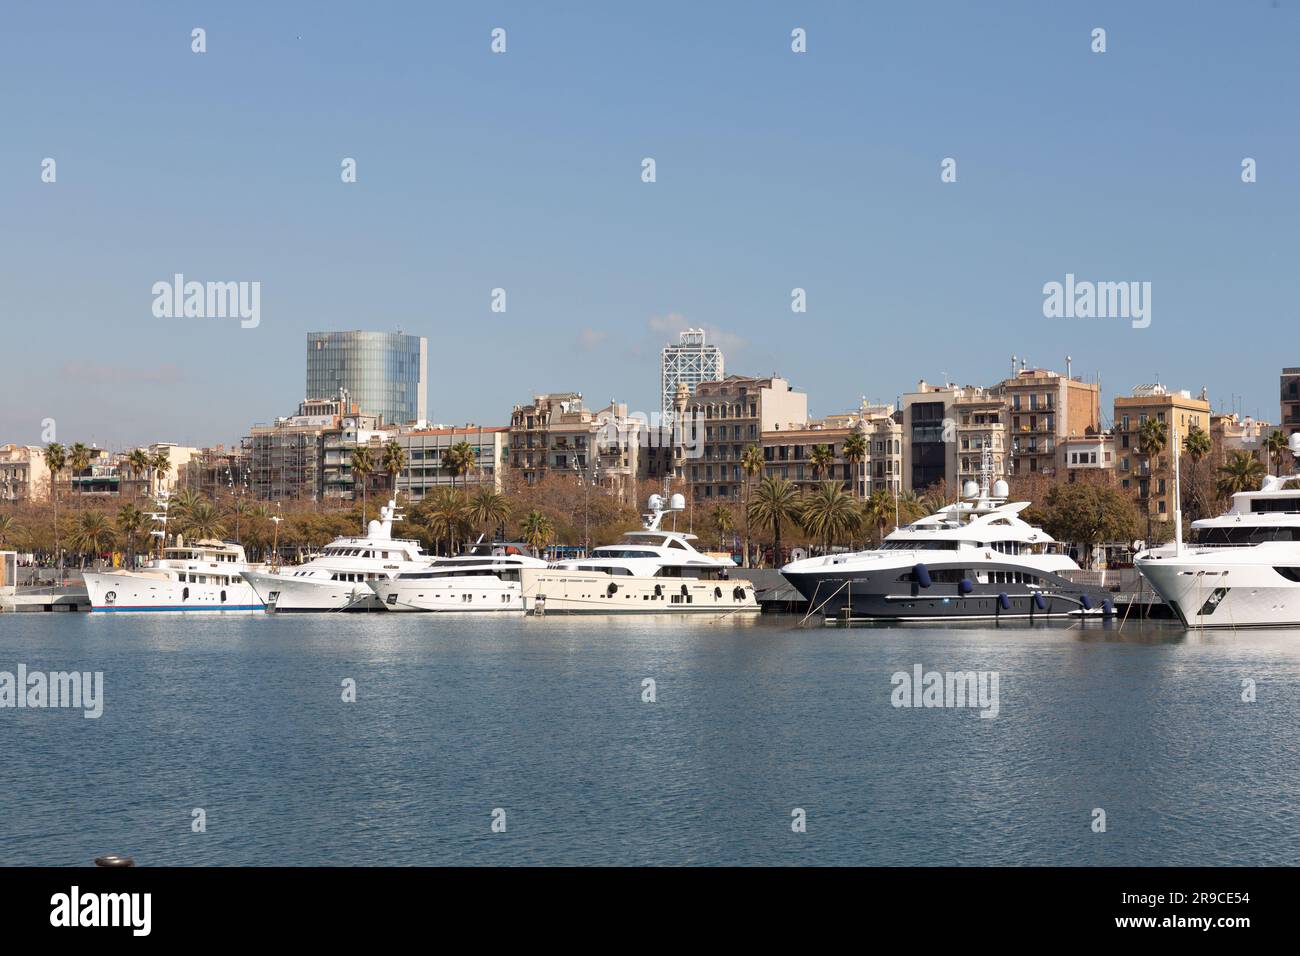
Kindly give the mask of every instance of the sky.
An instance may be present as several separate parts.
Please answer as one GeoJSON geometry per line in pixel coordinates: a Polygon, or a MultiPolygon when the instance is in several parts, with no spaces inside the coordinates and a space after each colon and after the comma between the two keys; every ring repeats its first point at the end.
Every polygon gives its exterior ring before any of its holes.
{"type": "Polygon", "coordinates": [[[40,443],[49,418],[63,443],[234,443],[255,423],[293,413],[303,397],[306,333],[326,329],[399,329],[429,337],[429,418],[442,423],[508,424],[511,407],[542,391],[581,391],[594,408],[613,398],[656,412],[659,350],[687,326],[703,326],[725,351],[728,372],[785,376],[820,416],[913,390],[919,379],[990,385],[1008,374],[1012,356],[1102,382],[1103,408],[1141,382],[1208,392],[1214,407],[1277,420],[1279,369],[1300,364],[1296,263],[1300,197],[1300,1],[1198,3],[635,3],[5,2],[0,17],[0,441],[40,443]],[[1043,286],[1071,273],[1081,280],[1151,282],[1151,324],[1143,329],[1122,318],[1045,318],[1043,286]],[[155,317],[153,286],[178,272],[190,280],[260,282],[260,317],[255,329],[229,318],[155,317]],[[791,289],[806,289],[807,312],[791,312],[791,289]],[[806,30],[807,53],[791,51],[792,29],[806,30]],[[1243,158],[1256,160],[1257,182],[1242,183],[1243,158]],[[193,28],[206,30],[206,53],[191,51],[193,28]],[[491,52],[491,32],[506,30],[506,53],[491,52]],[[356,160],[357,182],[342,182],[343,158],[356,160]],[[492,312],[492,289],[506,289],[506,312],[492,312]],[[956,182],[940,181],[943,159],[956,160],[956,182]],[[1106,30],[1106,52],[1092,52],[1094,28],[1106,30]],[[656,182],[641,181],[644,158],[654,158],[656,182]],[[42,182],[44,159],[55,159],[55,182],[42,182]]]}

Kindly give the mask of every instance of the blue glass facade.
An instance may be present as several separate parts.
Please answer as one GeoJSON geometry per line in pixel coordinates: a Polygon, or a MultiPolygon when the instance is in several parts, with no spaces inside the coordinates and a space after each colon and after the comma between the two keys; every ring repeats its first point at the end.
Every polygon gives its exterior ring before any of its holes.
{"type": "Polygon", "coordinates": [[[337,398],[340,388],[345,388],[362,413],[379,414],[387,424],[426,420],[427,341],[424,337],[395,332],[346,331],[312,333],[308,335],[305,399],[337,398]]]}

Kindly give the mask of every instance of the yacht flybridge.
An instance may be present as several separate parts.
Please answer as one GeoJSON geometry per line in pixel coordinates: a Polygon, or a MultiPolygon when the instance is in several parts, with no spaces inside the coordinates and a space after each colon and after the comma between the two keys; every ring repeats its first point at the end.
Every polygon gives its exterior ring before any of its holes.
{"type": "Polygon", "coordinates": [[[272,571],[247,571],[242,575],[270,611],[311,611],[380,610],[379,601],[371,585],[400,573],[425,567],[429,563],[416,540],[392,538],[392,524],[401,520],[395,501],[391,500],[380,511],[379,520],[370,520],[366,536],[337,538],[326,547],[321,555],[301,565],[272,571]]]}
{"type": "MultiPolygon", "coordinates": [[[[1139,553],[1134,564],[1187,628],[1281,627],[1300,626],[1300,473],[1289,477],[1265,476],[1260,490],[1234,493],[1231,508],[1224,515],[1192,522],[1191,543],[1181,544],[1181,533],[1176,533],[1174,543],[1139,553]]],[[[1291,453],[1300,457],[1300,433],[1290,438],[1291,453]]]]}
{"type": "Polygon", "coordinates": [[[555,563],[543,569],[525,568],[521,570],[525,609],[535,613],[723,613],[759,611],[752,582],[729,577],[734,563],[704,555],[694,545],[695,535],[661,528],[663,517],[685,510],[685,499],[679,494],[667,498],[652,494],[642,529],[626,532],[619,543],[595,548],[589,557],[555,563]]]}
{"type": "Polygon", "coordinates": [[[967,481],[962,500],[887,535],[878,549],[803,559],[784,566],[783,574],[810,603],[810,612],[842,620],[1027,619],[1112,613],[1110,594],[1103,589],[1074,583],[1064,575],[1080,570],[1074,560],[1061,552],[1053,537],[1019,517],[1030,502],[1008,502],[1008,484],[1000,479],[989,488],[991,466],[986,449],[982,482],[967,481]]]}
{"type": "Polygon", "coordinates": [[[373,580],[370,585],[383,608],[394,611],[497,612],[524,610],[520,571],[524,568],[547,568],[548,562],[531,556],[526,545],[518,543],[480,541],[469,547],[465,553],[454,557],[437,557],[421,568],[399,572],[392,577],[373,580]]]}

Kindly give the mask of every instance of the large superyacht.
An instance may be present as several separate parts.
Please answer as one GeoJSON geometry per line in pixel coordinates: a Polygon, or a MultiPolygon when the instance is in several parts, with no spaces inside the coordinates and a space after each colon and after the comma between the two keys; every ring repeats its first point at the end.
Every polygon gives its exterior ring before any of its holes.
{"type": "MultiPolygon", "coordinates": [[[[1176,532],[1174,543],[1142,552],[1134,559],[1137,568],[1187,628],[1300,627],[1300,475],[1285,477],[1266,475],[1259,490],[1234,493],[1231,507],[1225,514],[1192,522],[1190,543],[1182,544],[1176,532]]],[[[1291,452],[1300,456],[1300,433],[1290,436],[1291,452]]]]}
{"type": "Polygon", "coordinates": [[[962,491],[964,499],[887,535],[878,549],[801,559],[786,565],[781,572],[809,602],[810,613],[833,619],[856,621],[926,621],[936,619],[1047,619],[1053,617],[1112,614],[1112,595],[1102,588],[1074,583],[1067,575],[1080,569],[1074,560],[1061,551],[1053,537],[1019,517],[1030,502],[1008,502],[1008,485],[1000,479],[990,488],[991,465],[986,457],[981,482],[968,481],[962,491]]]}
{"type": "Polygon", "coordinates": [[[399,572],[392,577],[373,580],[370,585],[384,609],[392,611],[456,612],[523,612],[524,606],[520,571],[524,568],[546,568],[549,562],[531,556],[526,545],[519,543],[481,541],[471,545],[462,555],[434,558],[425,567],[399,572]]]}
{"type": "Polygon", "coordinates": [[[429,563],[416,540],[392,538],[392,524],[400,519],[395,501],[391,500],[380,511],[379,519],[369,521],[366,536],[341,536],[326,546],[321,555],[300,565],[272,571],[244,571],[243,576],[269,611],[339,611],[382,610],[379,600],[371,586],[373,582],[387,579],[401,572],[423,568],[429,563]]]}
{"type": "Polygon", "coordinates": [[[684,497],[677,493],[668,498],[652,494],[642,529],[626,532],[619,543],[595,548],[588,557],[554,563],[545,569],[525,568],[521,570],[524,604],[531,613],[660,614],[666,613],[725,614],[760,611],[752,582],[731,577],[733,562],[704,555],[694,545],[696,535],[661,528],[663,517],[685,509],[684,497]]]}

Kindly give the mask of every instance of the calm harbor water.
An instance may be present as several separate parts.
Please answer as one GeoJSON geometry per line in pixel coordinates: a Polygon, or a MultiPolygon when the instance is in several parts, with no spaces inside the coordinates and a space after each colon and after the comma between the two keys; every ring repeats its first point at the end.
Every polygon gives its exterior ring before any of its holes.
{"type": "Polygon", "coordinates": [[[197,616],[24,614],[0,616],[0,669],[103,671],[105,712],[95,721],[76,711],[0,709],[0,864],[83,865],[102,852],[131,853],[140,865],[281,864],[1143,864],[1300,864],[1300,631],[1189,635],[1170,625],[802,628],[791,617],[736,620],[472,617],[382,614],[197,616]],[[891,675],[918,665],[938,671],[995,670],[999,677],[999,716],[982,720],[975,709],[904,709],[891,706],[891,675]],[[191,810],[206,810],[207,833],[191,833],[191,810]],[[807,832],[791,832],[793,808],[807,811],[807,832]],[[506,833],[491,832],[493,808],[505,809],[506,833]],[[357,702],[341,701],[343,679],[356,680],[357,702]],[[1256,681],[1257,701],[1241,702],[1243,678],[1256,681]],[[1106,812],[1106,833],[1092,832],[1093,808],[1106,812]],[[654,679],[657,701],[642,702],[643,679],[654,679]]]}

